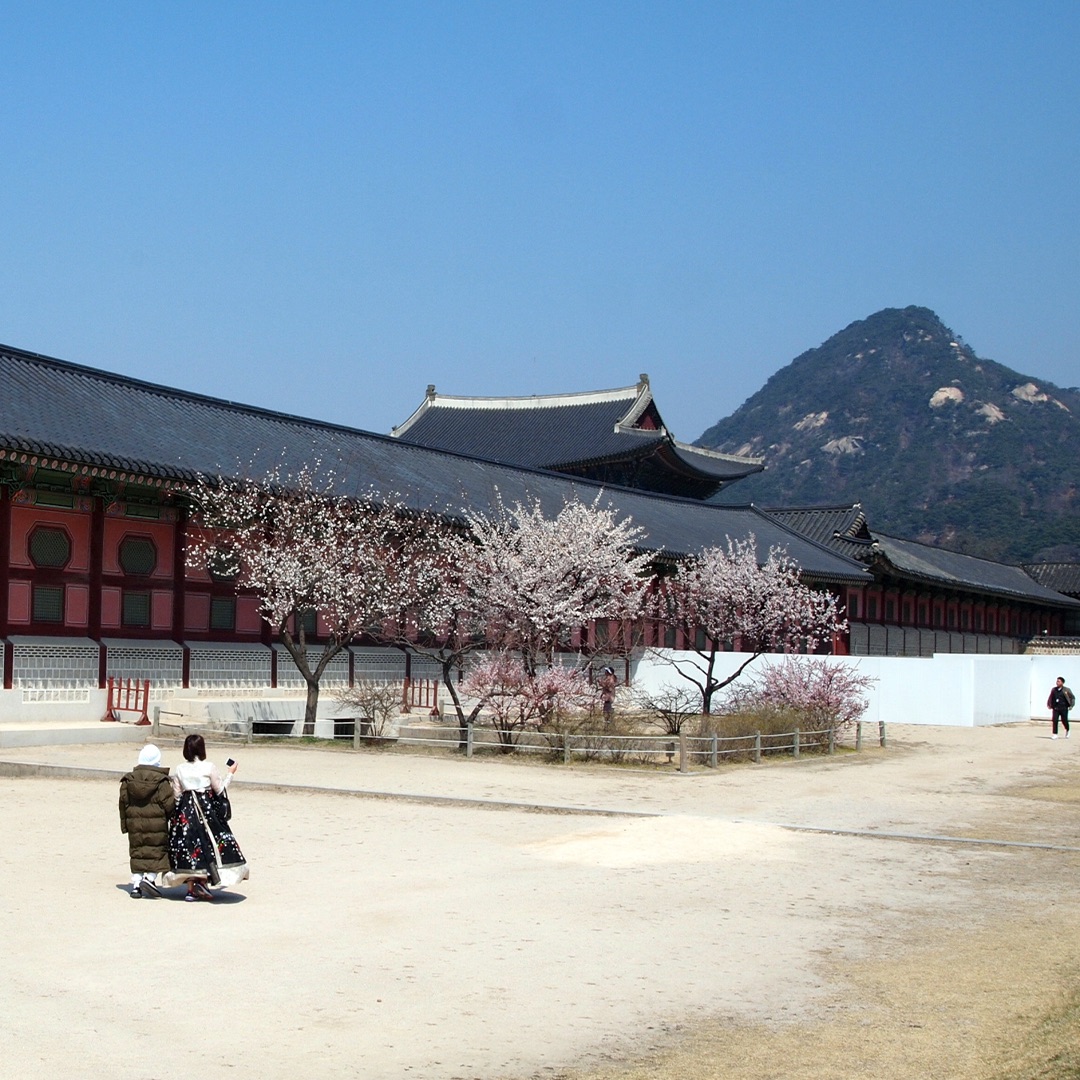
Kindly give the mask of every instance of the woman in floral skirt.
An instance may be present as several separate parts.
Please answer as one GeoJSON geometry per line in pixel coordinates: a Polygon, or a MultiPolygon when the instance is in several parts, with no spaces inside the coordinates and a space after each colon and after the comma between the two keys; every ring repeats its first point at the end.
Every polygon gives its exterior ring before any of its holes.
{"type": "Polygon", "coordinates": [[[226,790],[238,766],[231,760],[223,778],[212,762],[206,761],[205,741],[201,735],[193,734],[186,738],[183,750],[184,762],[176,767],[170,779],[176,796],[176,808],[169,833],[169,857],[172,870],[168,877],[168,884],[187,883],[188,889],[185,899],[191,901],[213,899],[207,884],[223,887],[233,885],[249,877],[248,868],[230,825],[231,809],[226,790]]]}

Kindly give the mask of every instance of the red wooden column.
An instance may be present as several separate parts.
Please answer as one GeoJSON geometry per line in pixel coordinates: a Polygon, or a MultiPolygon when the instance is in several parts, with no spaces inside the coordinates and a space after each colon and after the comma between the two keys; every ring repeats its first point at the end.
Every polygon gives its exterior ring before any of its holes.
{"type": "Polygon", "coordinates": [[[105,513],[104,498],[94,496],[91,500],[91,517],[89,563],[87,636],[98,644],[99,667],[98,676],[99,690],[106,687],[107,662],[106,649],[101,643],[101,630],[105,513]]]}
{"type": "Polygon", "coordinates": [[[171,632],[173,640],[178,643],[183,643],[186,611],[186,580],[187,533],[188,513],[186,507],[178,506],[174,529],[172,587],[173,595],[171,632]]]}
{"type": "MultiPolygon", "coordinates": [[[[8,616],[11,542],[11,507],[10,490],[6,484],[0,484],[0,638],[6,638],[8,633],[8,616]]],[[[4,652],[3,677],[3,689],[11,689],[13,682],[13,649],[7,648],[4,652]]]]}

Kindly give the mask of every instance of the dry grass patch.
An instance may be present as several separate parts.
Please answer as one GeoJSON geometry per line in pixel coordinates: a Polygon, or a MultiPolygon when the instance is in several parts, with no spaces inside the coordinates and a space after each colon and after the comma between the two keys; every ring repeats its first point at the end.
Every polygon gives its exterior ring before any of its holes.
{"type": "Polygon", "coordinates": [[[557,1080],[850,1080],[856,1078],[902,1080],[1058,1080],[1080,1076],[1080,939],[1070,931],[1080,910],[1072,901],[1054,911],[977,930],[940,930],[914,949],[894,949],[877,960],[834,967],[832,973],[843,988],[826,1010],[828,1018],[787,1024],[732,1025],[719,1022],[697,1025],[669,1036],[665,1047],[639,1063],[557,1073],[557,1080]]]}

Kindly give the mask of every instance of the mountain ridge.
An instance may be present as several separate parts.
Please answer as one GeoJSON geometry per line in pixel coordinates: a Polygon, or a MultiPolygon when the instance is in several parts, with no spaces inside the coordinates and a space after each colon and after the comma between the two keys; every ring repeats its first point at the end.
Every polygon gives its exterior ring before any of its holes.
{"type": "Polygon", "coordinates": [[[716,502],[787,506],[860,502],[874,526],[892,534],[1002,561],[1033,561],[1069,551],[1080,557],[1080,393],[1025,374],[978,355],[929,308],[888,308],[848,325],[817,348],[806,350],[777,372],[736,411],[707,429],[694,445],[729,453],[764,456],[767,469],[721,492],[716,502]]]}

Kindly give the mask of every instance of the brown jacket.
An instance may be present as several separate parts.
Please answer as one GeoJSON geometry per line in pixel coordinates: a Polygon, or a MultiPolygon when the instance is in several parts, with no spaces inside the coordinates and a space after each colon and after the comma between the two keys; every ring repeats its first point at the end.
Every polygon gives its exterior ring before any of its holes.
{"type": "Polygon", "coordinates": [[[133,771],[125,775],[120,782],[119,809],[121,831],[129,836],[130,869],[134,873],[166,872],[170,869],[168,853],[169,820],[175,805],[175,798],[167,769],[159,766],[137,765],[133,771]]]}

